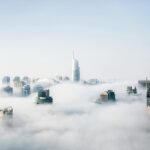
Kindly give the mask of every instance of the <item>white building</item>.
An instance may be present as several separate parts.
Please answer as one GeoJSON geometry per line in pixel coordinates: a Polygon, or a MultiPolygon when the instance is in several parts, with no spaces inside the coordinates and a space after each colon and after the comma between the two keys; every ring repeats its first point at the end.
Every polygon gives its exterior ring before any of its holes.
{"type": "Polygon", "coordinates": [[[74,54],[73,53],[72,67],[72,81],[76,82],[79,81],[80,81],[80,69],[78,60],[74,58],[74,54]]]}

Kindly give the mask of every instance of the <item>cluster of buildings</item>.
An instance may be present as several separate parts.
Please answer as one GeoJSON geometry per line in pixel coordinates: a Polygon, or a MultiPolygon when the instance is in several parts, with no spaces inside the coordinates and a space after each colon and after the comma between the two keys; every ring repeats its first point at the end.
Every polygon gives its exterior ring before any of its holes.
{"type": "Polygon", "coordinates": [[[107,90],[109,91],[105,91],[100,94],[100,97],[95,101],[98,103],[102,103],[111,102],[115,102],[116,100],[116,96],[114,91],[112,90],[107,90]]]}
{"type": "Polygon", "coordinates": [[[12,119],[13,115],[13,108],[11,107],[6,107],[8,108],[0,109],[0,120],[12,119]]]}
{"type": "MultiPolygon", "coordinates": [[[[36,92],[37,94],[36,100],[36,104],[42,104],[49,103],[49,104],[53,103],[53,99],[50,95],[50,91],[49,89],[50,85],[49,84],[47,88],[45,88],[40,84],[35,84],[37,83],[39,79],[35,79],[31,80],[29,77],[25,76],[22,78],[18,77],[20,76],[15,76],[11,82],[11,78],[9,76],[5,76],[2,80],[3,87],[1,88],[2,93],[5,93],[9,95],[13,95],[14,91],[16,89],[20,91],[20,96],[21,96],[25,97],[30,95],[32,92],[36,92]],[[31,86],[34,85],[36,86],[31,86]]],[[[54,79],[52,79],[52,85],[58,84],[64,81],[68,81],[79,82],[83,84],[94,85],[96,85],[100,83],[101,82],[97,79],[81,80],[80,77],[80,68],[78,60],[74,57],[74,53],[73,55],[72,64],[72,79],[66,76],[56,76],[56,78],[54,79]]],[[[112,90],[109,90],[102,92],[99,97],[96,101],[98,103],[115,102],[116,100],[116,95],[114,91],[112,90]]],[[[6,116],[12,118],[13,114],[13,108],[11,107],[6,107],[8,108],[0,109],[0,119],[4,119],[6,116]]],[[[150,81],[146,80],[140,80],[139,83],[140,85],[148,87],[147,88],[147,107],[150,108],[150,81]]],[[[127,93],[130,95],[137,94],[137,90],[136,86],[134,89],[132,86],[128,86],[127,89],[127,93]]]]}
{"type": "Polygon", "coordinates": [[[137,88],[136,87],[134,88],[131,86],[127,86],[127,91],[128,95],[137,94],[137,88]]]}
{"type": "Polygon", "coordinates": [[[4,76],[2,80],[3,88],[2,86],[1,92],[2,94],[13,95],[14,91],[15,90],[19,91],[19,95],[22,96],[29,96],[31,93],[31,89],[30,85],[31,81],[29,77],[26,76],[21,79],[19,76],[15,76],[12,81],[12,84],[11,82],[11,78],[8,76],[4,76]]]}
{"type": "MultiPolygon", "coordinates": [[[[17,91],[17,95],[19,96],[23,96],[24,97],[28,96],[33,92],[37,92],[42,90],[43,88],[40,84],[32,87],[30,87],[38,81],[38,79],[35,79],[31,80],[28,76],[24,76],[23,78],[18,77],[20,76],[15,76],[11,82],[11,78],[8,76],[4,76],[2,80],[3,88],[2,86],[1,92],[2,94],[6,94],[11,96],[12,95],[17,91]]],[[[56,76],[56,78],[52,79],[51,80],[51,85],[59,84],[65,81],[70,81],[77,82],[81,83],[85,85],[96,85],[100,83],[101,82],[97,79],[81,80],[80,77],[80,68],[78,60],[74,57],[74,53],[73,55],[72,64],[72,79],[71,79],[67,76],[56,76]]]]}
{"type": "MultiPolygon", "coordinates": [[[[47,88],[42,85],[42,83],[38,83],[38,81],[37,79],[32,80],[28,77],[26,76],[22,78],[18,77],[20,76],[15,76],[12,81],[12,84],[11,82],[11,78],[9,76],[5,76],[4,78],[3,76],[2,82],[3,86],[1,90],[2,94],[5,94],[11,96],[12,96],[17,90],[18,94],[17,96],[26,97],[30,95],[30,94],[35,92],[38,95],[36,99],[36,104],[47,103],[51,103],[53,102],[53,98],[50,96],[49,95],[50,92],[48,88],[49,88],[49,84],[47,88]]],[[[65,80],[69,80],[66,76],[65,79],[65,80]]],[[[62,80],[64,79],[62,78],[61,78],[62,80]]]]}

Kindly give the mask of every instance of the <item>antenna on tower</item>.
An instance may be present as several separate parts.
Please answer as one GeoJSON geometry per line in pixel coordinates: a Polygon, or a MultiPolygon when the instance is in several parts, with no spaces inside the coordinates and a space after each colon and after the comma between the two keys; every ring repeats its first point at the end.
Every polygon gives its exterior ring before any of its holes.
{"type": "Polygon", "coordinates": [[[74,49],[73,52],[73,59],[75,59],[74,54],[74,49]]]}
{"type": "Polygon", "coordinates": [[[148,78],[146,76],[146,90],[148,87],[148,78]]]}

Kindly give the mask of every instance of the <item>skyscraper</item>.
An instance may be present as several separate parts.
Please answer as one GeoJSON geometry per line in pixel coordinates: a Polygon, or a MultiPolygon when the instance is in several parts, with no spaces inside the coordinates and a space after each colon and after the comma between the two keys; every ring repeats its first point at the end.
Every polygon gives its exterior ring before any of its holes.
{"type": "Polygon", "coordinates": [[[80,69],[78,60],[74,58],[74,52],[73,54],[72,67],[72,80],[75,82],[80,81],[80,69]]]}
{"type": "Polygon", "coordinates": [[[147,107],[150,108],[150,83],[148,83],[148,79],[146,77],[146,81],[147,93],[147,107]]]}

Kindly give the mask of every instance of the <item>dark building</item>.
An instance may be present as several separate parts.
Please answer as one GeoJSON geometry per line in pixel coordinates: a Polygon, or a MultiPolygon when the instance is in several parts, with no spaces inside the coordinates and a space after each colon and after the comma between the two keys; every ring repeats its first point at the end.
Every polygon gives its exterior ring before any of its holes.
{"type": "Polygon", "coordinates": [[[133,90],[133,94],[137,94],[137,89],[136,86],[133,90]]]}
{"type": "Polygon", "coordinates": [[[100,95],[100,96],[96,101],[96,103],[102,103],[111,102],[115,102],[116,100],[115,92],[111,90],[107,90],[109,91],[102,92],[100,95]]]}
{"type": "Polygon", "coordinates": [[[37,105],[38,104],[49,103],[53,103],[53,99],[50,95],[49,97],[49,90],[43,90],[38,92],[38,96],[36,100],[37,105]]]}
{"type": "Polygon", "coordinates": [[[107,91],[108,97],[108,101],[111,100],[111,101],[115,101],[116,100],[115,93],[114,91],[110,90],[107,91]]]}
{"type": "Polygon", "coordinates": [[[130,95],[132,92],[132,86],[128,86],[127,89],[127,93],[130,95]]]}
{"type": "Polygon", "coordinates": [[[2,88],[2,92],[5,94],[12,95],[13,93],[13,88],[9,86],[5,86],[7,87],[2,88]]]}
{"type": "Polygon", "coordinates": [[[144,87],[146,87],[148,83],[149,84],[150,84],[150,80],[140,80],[139,79],[138,84],[144,87]]]}
{"type": "Polygon", "coordinates": [[[147,107],[150,107],[150,84],[147,84],[147,107]]]}
{"type": "Polygon", "coordinates": [[[137,88],[135,87],[136,88],[132,88],[132,86],[128,86],[127,88],[127,92],[129,95],[133,94],[137,94],[137,88]]]}

